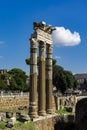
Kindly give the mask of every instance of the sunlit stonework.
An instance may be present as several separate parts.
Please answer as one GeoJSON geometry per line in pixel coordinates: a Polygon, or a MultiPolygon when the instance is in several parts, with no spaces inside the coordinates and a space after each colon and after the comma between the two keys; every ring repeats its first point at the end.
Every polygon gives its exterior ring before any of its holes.
{"type": "Polygon", "coordinates": [[[31,87],[30,94],[30,100],[29,113],[32,118],[34,118],[38,116],[38,115],[45,116],[47,114],[51,114],[53,113],[52,106],[52,35],[51,35],[53,30],[56,30],[50,25],[46,25],[46,23],[44,22],[34,22],[33,24],[34,32],[31,36],[30,41],[30,57],[31,61],[30,66],[30,83],[31,87]],[[39,61],[38,78],[38,93],[37,90],[37,54],[39,51],[39,61]]]}

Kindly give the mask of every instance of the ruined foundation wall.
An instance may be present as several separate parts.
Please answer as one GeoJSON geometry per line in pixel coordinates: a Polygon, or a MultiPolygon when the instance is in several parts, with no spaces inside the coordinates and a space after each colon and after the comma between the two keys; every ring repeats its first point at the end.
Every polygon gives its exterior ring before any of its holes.
{"type": "Polygon", "coordinates": [[[36,121],[34,121],[36,128],[36,130],[55,130],[58,128],[56,126],[59,124],[57,123],[62,121],[66,123],[69,122],[73,123],[74,121],[74,115],[60,115],[54,114],[56,115],[49,115],[45,117],[41,117],[36,121]]]}
{"type": "MultiPolygon", "coordinates": [[[[20,96],[18,97],[0,97],[0,110],[5,109],[17,109],[21,106],[25,106],[29,107],[29,96],[20,96]]],[[[67,106],[67,102],[65,97],[58,97],[52,96],[52,101],[53,111],[55,112],[57,110],[63,108],[66,104],[67,106]]],[[[75,106],[77,102],[83,98],[87,98],[83,96],[78,97],[74,98],[72,96],[72,101],[76,103],[74,104],[75,106]]]]}
{"type": "MultiPolygon", "coordinates": [[[[22,106],[26,106],[29,107],[29,96],[24,96],[26,97],[22,96],[24,97],[18,96],[20,97],[0,97],[0,110],[6,109],[4,110],[13,109],[17,109],[22,106]]],[[[55,100],[54,99],[54,95],[52,99],[53,108],[54,112],[56,109],[55,100]]]]}
{"type": "Polygon", "coordinates": [[[28,108],[29,104],[29,97],[0,97],[0,110],[6,109],[4,110],[13,109],[17,109],[21,106],[27,106],[28,108]]]}

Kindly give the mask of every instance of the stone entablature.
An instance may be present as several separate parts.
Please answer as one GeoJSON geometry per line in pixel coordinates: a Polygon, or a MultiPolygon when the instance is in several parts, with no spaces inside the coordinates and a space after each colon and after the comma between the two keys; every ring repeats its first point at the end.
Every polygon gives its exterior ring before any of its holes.
{"type": "Polygon", "coordinates": [[[46,32],[42,31],[44,30],[37,29],[35,32],[35,33],[36,34],[32,35],[38,39],[38,41],[42,41],[49,44],[52,44],[52,39],[51,35],[46,32]]]}
{"type": "Polygon", "coordinates": [[[53,30],[54,32],[55,28],[50,25],[46,25],[46,23],[44,22],[34,22],[34,33],[30,36],[37,39],[39,43],[39,41],[41,41],[48,44],[52,44],[52,36],[51,35],[53,30]]]}

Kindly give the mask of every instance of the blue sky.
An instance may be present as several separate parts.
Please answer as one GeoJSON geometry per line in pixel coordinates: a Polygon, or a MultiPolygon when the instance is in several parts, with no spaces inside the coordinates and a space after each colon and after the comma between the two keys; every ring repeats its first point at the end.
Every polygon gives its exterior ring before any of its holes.
{"type": "Polygon", "coordinates": [[[63,38],[64,38],[64,34],[62,37],[62,31],[61,33],[61,39],[59,39],[58,40],[56,45],[55,42],[55,37],[53,40],[53,58],[56,58],[58,64],[60,65],[66,70],[72,71],[74,73],[87,73],[87,13],[86,15],[87,9],[87,0],[43,0],[45,1],[37,0],[0,0],[0,69],[7,69],[9,70],[13,68],[20,68],[24,70],[28,75],[29,71],[29,67],[26,65],[25,60],[26,58],[30,57],[29,50],[29,39],[32,32],[33,34],[33,22],[36,21],[44,21],[48,24],[50,24],[60,30],[59,31],[55,32],[59,34],[61,27],[65,32],[66,35],[66,30],[68,30],[69,36],[69,38],[67,34],[66,36],[68,40],[73,37],[73,41],[68,42],[67,40],[62,39],[63,38]],[[67,44],[69,45],[65,44],[65,40],[67,44]],[[59,43],[60,40],[60,45],[59,43]]]}

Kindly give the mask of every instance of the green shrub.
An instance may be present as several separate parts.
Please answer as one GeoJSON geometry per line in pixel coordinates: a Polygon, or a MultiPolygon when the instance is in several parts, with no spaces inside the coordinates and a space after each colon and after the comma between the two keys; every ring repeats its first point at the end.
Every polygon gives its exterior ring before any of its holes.
{"type": "Polygon", "coordinates": [[[64,107],[64,108],[56,111],[56,113],[61,114],[72,114],[72,107],[64,107]]]}
{"type": "Polygon", "coordinates": [[[72,107],[65,107],[66,111],[68,112],[72,112],[72,107]]]}

